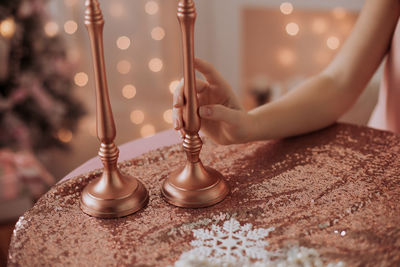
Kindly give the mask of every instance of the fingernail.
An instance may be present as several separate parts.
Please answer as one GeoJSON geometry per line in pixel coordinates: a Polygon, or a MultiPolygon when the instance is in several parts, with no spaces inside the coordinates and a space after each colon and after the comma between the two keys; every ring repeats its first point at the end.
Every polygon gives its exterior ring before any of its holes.
{"type": "Polygon", "coordinates": [[[204,117],[208,117],[208,116],[212,115],[212,109],[209,107],[201,107],[200,110],[200,115],[204,117]]]}
{"type": "Polygon", "coordinates": [[[174,122],[174,129],[177,130],[179,125],[179,123],[177,119],[175,119],[174,122]]]}

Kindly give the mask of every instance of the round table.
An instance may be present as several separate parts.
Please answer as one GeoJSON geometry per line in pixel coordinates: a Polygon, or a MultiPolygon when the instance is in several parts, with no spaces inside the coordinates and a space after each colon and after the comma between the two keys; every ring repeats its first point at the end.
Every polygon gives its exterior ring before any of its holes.
{"type": "Polygon", "coordinates": [[[87,183],[100,174],[101,170],[80,174],[56,185],[38,201],[34,207],[23,215],[16,225],[9,250],[9,265],[86,266],[169,266],[190,266],[190,262],[207,261],[218,265],[234,263],[250,266],[266,266],[279,260],[304,260],[297,255],[306,254],[317,262],[332,263],[338,266],[400,266],[400,136],[392,133],[346,124],[337,124],[323,130],[305,135],[286,139],[227,146],[218,146],[205,137],[201,156],[204,163],[220,171],[226,177],[232,193],[222,202],[212,207],[200,209],[183,209],[172,206],[165,202],[160,193],[161,184],[170,172],[183,165],[186,159],[180,144],[154,150],[120,163],[121,170],[139,178],[150,191],[150,203],[146,208],[132,215],[117,219],[99,219],[83,214],[79,207],[80,192],[87,183]]]}

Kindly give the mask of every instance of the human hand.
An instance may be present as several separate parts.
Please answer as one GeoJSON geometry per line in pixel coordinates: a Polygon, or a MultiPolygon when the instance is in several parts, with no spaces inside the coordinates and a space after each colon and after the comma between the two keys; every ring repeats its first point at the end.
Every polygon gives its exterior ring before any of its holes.
{"type": "MultiPolygon", "coordinates": [[[[215,68],[209,63],[196,57],[194,64],[197,70],[204,75],[206,81],[196,79],[196,87],[199,104],[199,114],[202,119],[201,124],[201,130],[208,136],[216,142],[222,144],[244,143],[250,140],[251,136],[251,130],[253,126],[252,121],[252,116],[245,111],[229,85],[215,68]]],[[[173,106],[173,114],[174,128],[184,134],[183,108],[184,104],[184,87],[182,78],[174,93],[173,106]]]]}

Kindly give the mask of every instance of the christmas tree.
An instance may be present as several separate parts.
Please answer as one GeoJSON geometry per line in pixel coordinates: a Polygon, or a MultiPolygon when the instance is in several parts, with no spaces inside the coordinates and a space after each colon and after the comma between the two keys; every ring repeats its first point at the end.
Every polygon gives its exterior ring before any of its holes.
{"type": "Polygon", "coordinates": [[[67,61],[65,46],[59,36],[45,31],[45,25],[48,20],[46,16],[44,0],[5,0],[0,2],[0,147],[7,147],[16,150],[30,150],[39,151],[54,147],[66,147],[66,144],[76,127],[78,119],[83,115],[84,110],[81,104],[73,97],[71,65],[67,61]]]}

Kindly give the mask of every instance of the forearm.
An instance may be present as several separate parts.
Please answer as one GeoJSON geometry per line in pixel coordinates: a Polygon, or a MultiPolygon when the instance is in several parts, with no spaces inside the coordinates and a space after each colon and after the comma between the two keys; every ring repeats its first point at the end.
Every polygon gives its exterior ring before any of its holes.
{"type": "Polygon", "coordinates": [[[250,126],[251,140],[261,140],[281,138],[302,134],[323,128],[333,123],[356,101],[358,94],[361,90],[348,90],[348,88],[341,88],[340,85],[334,78],[324,74],[321,74],[308,80],[297,88],[282,98],[276,101],[257,108],[249,112],[251,124],[250,126]]]}

